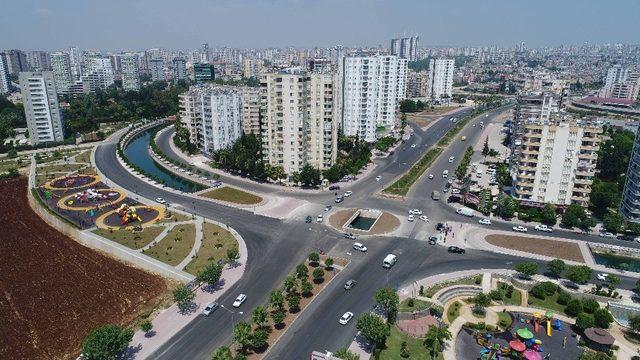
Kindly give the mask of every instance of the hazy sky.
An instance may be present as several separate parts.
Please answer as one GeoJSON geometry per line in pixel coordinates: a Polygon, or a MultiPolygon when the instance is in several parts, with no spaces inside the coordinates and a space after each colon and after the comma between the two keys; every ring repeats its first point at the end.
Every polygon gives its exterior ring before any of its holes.
{"type": "Polygon", "coordinates": [[[457,0],[441,1],[419,0],[114,0],[16,0],[5,2],[0,8],[0,48],[11,48],[52,50],[77,45],[82,48],[121,49],[140,49],[154,47],[185,49],[197,47],[205,41],[214,46],[250,47],[291,46],[309,47],[342,44],[348,46],[388,44],[391,37],[413,32],[420,36],[422,45],[513,45],[523,40],[531,47],[543,45],[576,44],[586,41],[594,43],[640,43],[640,0],[457,0]]]}

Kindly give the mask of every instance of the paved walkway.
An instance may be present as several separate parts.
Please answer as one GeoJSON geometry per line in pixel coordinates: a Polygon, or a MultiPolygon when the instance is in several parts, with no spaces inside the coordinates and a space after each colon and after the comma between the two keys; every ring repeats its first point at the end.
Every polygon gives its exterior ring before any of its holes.
{"type": "Polygon", "coordinates": [[[195,241],[193,246],[190,252],[175,268],[182,270],[188,265],[199,250],[202,244],[203,236],[203,229],[204,217],[197,217],[195,223],[195,241]]]}

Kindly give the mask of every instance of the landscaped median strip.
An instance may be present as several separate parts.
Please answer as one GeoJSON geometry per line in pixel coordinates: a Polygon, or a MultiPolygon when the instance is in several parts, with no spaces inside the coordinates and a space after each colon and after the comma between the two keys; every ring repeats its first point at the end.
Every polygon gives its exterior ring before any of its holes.
{"type": "Polygon", "coordinates": [[[405,196],[413,185],[431,165],[435,159],[439,156],[447,145],[452,141],[459,131],[463,129],[470,120],[483,113],[494,109],[494,107],[479,110],[479,109],[473,111],[453,127],[439,140],[437,144],[426,152],[417,163],[412,166],[411,169],[387,188],[382,191],[384,194],[401,196],[405,196]]]}

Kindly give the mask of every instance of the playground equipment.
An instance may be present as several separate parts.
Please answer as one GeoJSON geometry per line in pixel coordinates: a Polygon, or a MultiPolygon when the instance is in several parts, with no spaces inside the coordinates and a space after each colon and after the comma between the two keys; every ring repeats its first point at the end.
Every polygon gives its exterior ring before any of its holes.
{"type": "Polygon", "coordinates": [[[547,311],[544,316],[537,312],[533,314],[532,322],[534,327],[534,332],[538,333],[541,323],[546,322],[546,330],[547,336],[552,337],[552,329],[554,328],[558,330],[562,330],[562,325],[559,319],[554,319],[553,317],[554,315],[552,311],[547,311]]]}
{"type": "Polygon", "coordinates": [[[108,198],[107,195],[100,193],[93,188],[90,188],[83,191],[79,192],[74,195],[74,198],[78,201],[83,202],[92,201],[103,200],[108,198]]]}
{"type": "Polygon", "coordinates": [[[133,221],[137,221],[141,222],[142,220],[136,211],[136,208],[127,204],[123,204],[117,209],[117,213],[121,216],[121,224],[124,225],[129,223],[133,221]]]}

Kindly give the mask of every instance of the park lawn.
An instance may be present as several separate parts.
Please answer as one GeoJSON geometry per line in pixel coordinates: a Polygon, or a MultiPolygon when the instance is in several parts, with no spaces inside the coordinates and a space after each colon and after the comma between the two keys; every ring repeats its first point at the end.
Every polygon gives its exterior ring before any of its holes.
{"type": "Polygon", "coordinates": [[[455,301],[448,307],[446,315],[448,320],[451,325],[460,314],[460,310],[462,306],[461,302],[455,301]]]}
{"type": "Polygon", "coordinates": [[[216,189],[203,193],[200,195],[206,198],[224,201],[238,204],[249,205],[254,205],[262,202],[262,198],[259,196],[234,188],[225,186],[220,188],[216,189]]]}
{"type": "Polygon", "coordinates": [[[508,312],[501,312],[497,312],[497,314],[499,319],[498,324],[504,328],[506,328],[505,329],[509,327],[513,321],[512,317],[511,316],[508,312]],[[503,322],[504,321],[505,326],[501,325],[503,322]]]}
{"type": "MultiPolygon", "coordinates": [[[[392,325],[390,331],[390,335],[387,339],[386,344],[386,348],[380,353],[380,360],[427,359],[431,358],[426,348],[423,344],[423,340],[413,338],[403,333],[397,329],[397,327],[392,325]],[[410,356],[406,358],[401,357],[400,353],[401,343],[406,340],[410,356]]],[[[439,354],[436,359],[442,359],[442,355],[439,354]]]]}
{"type": "Polygon", "coordinates": [[[504,305],[510,305],[519,306],[521,305],[522,297],[521,291],[517,289],[514,289],[514,290],[511,297],[505,297],[503,301],[504,305]]]}
{"type": "Polygon", "coordinates": [[[466,277],[451,281],[443,282],[439,283],[424,290],[424,296],[430,298],[436,294],[439,291],[444,288],[456,285],[476,285],[476,275],[471,277],[466,277]]]}
{"type": "Polygon", "coordinates": [[[399,306],[399,312],[409,312],[418,311],[430,308],[432,305],[432,303],[419,299],[413,299],[414,303],[414,306],[412,307],[408,305],[408,303],[409,299],[406,299],[401,302],[399,306]]]}
{"type": "Polygon", "coordinates": [[[551,310],[557,313],[565,314],[564,310],[566,306],[557,303],[557,299],[559,294],[557,291],[553,296],[548,296],[543,300],[542,300],[529,294],[528,298],[531,306],[543,309],[551,310]]]}
{"type": "Polygon", "coordinates": [[[177,225],[162,239],[157,244],[142,252],[160,261],[173,266],[180,264],[190,252],[195,242],[195,224],[184,224],[182,225],[177,225]]]}
{"type": "Polygon", "coordinates": [[[238,243],[234,236],[228,231],[215,224],[208,223],[204,223],[203,228],[203,239],[202,244],[196,255],[183,270],[193,275],[197,275],[199,271],[212,262],[220,260],[225,260],[227,257],[227,249],[238,249],[238,243]]]}
{"type": "Polygon", "coordinates": [[[70,172],[77,171],[87,166],[84,164],[76,164],[72,163],[70,164],[63,164],[51,165],[39,167],[36,170],[37,173],[44,174],[54,172],[70,172]]]}
{"type": "Polygon", "coordinates": [[[90,163],[91,151],[93,150],[89,149],[83,152],[82,152],[75,156],[75,162],[78,163],[85,163],[89,164],[90,163]]]}
{"type": "Polygon", "coordinates": [[[146,227],[140,232],[136,232],[126,229],[111,230],[107,229],[96,229],[93,233],[133,249],[139,249],[145,246],[155,239],[164,229],[164,227],[146,227]]]}
{"type": "Polygon", "coordinates": [[[157,218],[156,223],[162,224],[160,223],[169,223],[187,221],[192,220],[191,216],[181,214],[176,212],[172,211],[172,216],[169,218],[164,218],[158,219],[157,218]]]}
{"type": "Polygon", "coordinates": [[[28,166],[30,165],[30,161],[26,160],[20,160],[12,159],[10,160],[6,160],[0,161],[0,173],[4,173],[7,172],[12,169],[17,169],[28,166]]]}

